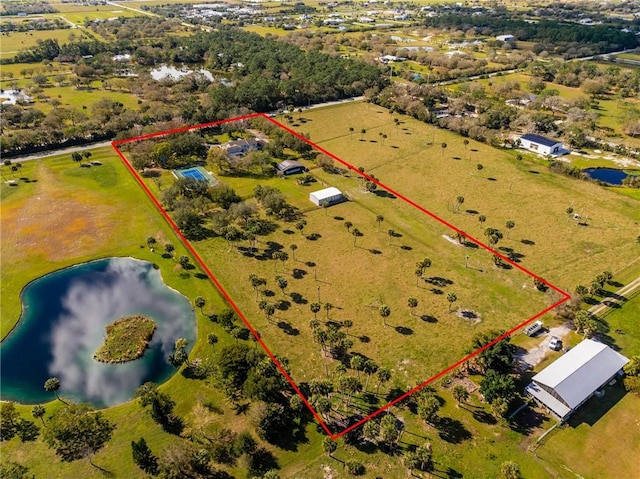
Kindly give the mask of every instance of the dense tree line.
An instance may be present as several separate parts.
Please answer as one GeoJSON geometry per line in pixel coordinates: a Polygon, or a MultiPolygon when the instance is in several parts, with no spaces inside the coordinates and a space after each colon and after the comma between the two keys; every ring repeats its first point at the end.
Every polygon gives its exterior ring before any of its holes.
{"type": "MultiPolygon", "coordinates": [[[[220,31],[153,41],[124,40],[111,44],[85,39],[60,45],[53,39],[39,41],[37,46],[18,53],[19,61],[32,62],[55,59],[76,62],[73,76],[59,75],[54,78],[57,85],[71,84],[79,88],[89,88],[93,81],[102,80],[104,89],[118,89],[136,94],[141,99],[139,110],[124,108],[122,104],[104,98],[91,106],[92,116],[83,110],[56,108],[45,115],[36,109],[23,106],[2,106],[2,115],[8,114],[11,118],[4,126],[13,130],[2,136],[2,154],[18,154],[59,145],[76,144],[101,138],[128,137],[148,131],[164,130],[191,124],[206,122],[255,111],[268,111],[288,105],[300,105],[362,94],[367,88],[384,86],[386,82],[378,68],[359,61],[336,58],[318,52],[306,52],[295,46],[235,29],[225,28],[220,31]],[[134,63],[142,68],[164,62],[204,64],[207,69],[224,74],[228,82],[209,81],[205,77],[189,75],[181,80],[157,82],[144,72],[139,77],[112,78],[122,65],[111,59],[112,55],[123,51],[131,52],[134,63]],[[137,132],[130,129],[135,125],[139,126],[137,132]]],[[[46,101],[46,88],[51,85],[48,75],[34,75],[26,92],[46,101]]],[[[307,148],[298,139],[299,144],[297,150],[307,148]]]]}
{"type": "Polygon", "coordinates": [[[455,13],[436,16],[425,20],[426,25],[441,28],[446,27],[459,29],[465,31],[472,27],[489,29],[487,33],[499,34],[508,33],[513,34],[518,40],[553,44],[558,45],[574,43],[580,45],[587,45],[596,53],[602,53],[636,47],[639,42],[633,33],[621,32],[619,26],[599,25],[583,25],[572,23],[559,23],[553,20],[543,20],[533,23],[514,18],[510,18],[503,14],[493,15],[486,14],[476,15],[455,13]]]}
{"type": "Polygon", "coordinates": [[[58,18],[40,18],[22,22],[14,22],[8,21],[0,23],[0,31],[9,33],[12,32],[26,32],[36,30],[49,30],[70,29],[71,27],[68,23],[58,18]]]}
{"type": "Polygon", "coordinates": [[[48,3],[44,2],[5,2],[0,12],[0,16],[18,15],[19,13],[34,14],[55,13],[59,12],[55,8],[48,3]]]}

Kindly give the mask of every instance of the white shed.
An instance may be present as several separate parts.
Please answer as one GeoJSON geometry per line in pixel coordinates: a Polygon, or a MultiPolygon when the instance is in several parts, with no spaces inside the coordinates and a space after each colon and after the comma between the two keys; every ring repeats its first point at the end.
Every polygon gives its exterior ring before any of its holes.
{"type": "Polygon", "coordinates": [[[504,42],[510,42],[515,40],[515,38],[514,36],[509,34],[504,34],[506,35],[500,35],[496,36],[496,40],[504,42]]]}
{"type": "Polygon", "coordinates": [[[331,205],[340,202],[344,200],[344,196],[340,190],[334,187],[330,187],[325,189],[310,193],[309,198],[311,202],[318,206],[331,205]]]}

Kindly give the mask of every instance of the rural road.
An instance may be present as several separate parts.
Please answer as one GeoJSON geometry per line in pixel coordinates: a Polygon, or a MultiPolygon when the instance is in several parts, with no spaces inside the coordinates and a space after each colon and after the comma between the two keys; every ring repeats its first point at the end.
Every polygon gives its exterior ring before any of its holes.
{"type": "Polygon", "coordinates": [[[52,150],[48,150],[41,152],[28,155],[11,157],[7,159],[13,162],[22,162],[36,160],[59,155],[80,151],[107,146],[111,146],[111,141],[103,141],[101,142],[89,143],[84,145],[52,150]]]}
{"type": "MultiPolygon", "coordinates": [[[[552,328],[540,336],[542,340],[539,344],[529,349],[524,353],[515,358],[519,363],[519,369],[522,371],[535,367],[541,362],[549,351],[549,342],[552,336],[562,339],[572,330],[565,323],[557,327],[552,328]]],[[[605,299],[600,303],[588,309],[592,314],[597,315],[609,308],[614,304],[618,304],[628,298],[636,289],[640,288],[640,276],[633,281],[624,286],[614,293],[613,298],[609,298],[605,299]]]]}
{"type": "Polygon", "coordinates": [[[614,293],[612,298],[607,298],[598,304],[589,309],[589,310],[593,315],[597,315],[601,313],[605,310],[613,305],[618,304],[623,301],[627,299],[627,295],[633,293],[636,289],[640,288],[640,276],[633,281],[624,286],[618,290],[614,293]]]}

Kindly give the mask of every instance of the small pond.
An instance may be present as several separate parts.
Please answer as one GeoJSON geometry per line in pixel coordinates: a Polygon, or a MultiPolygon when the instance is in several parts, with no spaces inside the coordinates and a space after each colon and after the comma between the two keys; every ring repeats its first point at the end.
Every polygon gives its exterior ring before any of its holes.
{"type": "Polygon", "coordinates": [[[137,387],[147,381],[162,383],[176,371],[166,360],[172,352],[175,340],[180,337],[188,339],[190,348],[195,340],[196,328],[195,312],[188,299],[165,285],[158,270],[150,263],[129,258],[109,258],[71,267],[44,276],[29,284],[22,292],[23,313],[17,326],[2,343],[0,348],[2,399],[32,404],[46,402],[56,397],[42,388],[46,379],[53,376],[58,377],[61,383],[59,395],[78,401],[90,402],[97,406],[111,406],[131,399],[137,387]],[[127,363],[109,364],[96,361],[93,357],[94,352],[103,343],[106,325],[121,317],[139,313],[153,319],[157,326],[149,347],[141,358],[127,363]]]}
{"type": "Polygon", "coordinates": [[[608,168],[588,168],[583,170],[590,178],[611,184],[612,185],[622,185],[623,180],[629,175],[623,171],[618,169],[608,168]]]}

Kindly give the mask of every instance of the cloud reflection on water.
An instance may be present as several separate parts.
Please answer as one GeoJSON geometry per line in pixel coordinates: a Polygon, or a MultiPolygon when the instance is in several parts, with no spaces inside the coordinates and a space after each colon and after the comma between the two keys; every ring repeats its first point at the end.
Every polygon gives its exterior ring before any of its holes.
{"type": "Polygon", "coordinates": [[[176,338],[185,337],[193,342],[195,331],[194,314],[188,301],[163,283],[159,273],[146,263],[125,258],[113,258],[104,272],[93,274],[74,281],[61,301],[63,311],[52,326],[50,340],[53,359],[49,365],[49,374],[60,379],[63,393],[101,404],[112,405],[128,400],[137,387],[149,378],[150,371],[160,363],[166,366],[166,359],[171,352],[176,338]],[[128,363],[116,364],[104,364],[93,359],[93,354],[103,341],[106,325],[118,318],[134,314],[142,314],[152,317],[156,322],[157,327],[150,345],[143,358],[128,363]]]}

